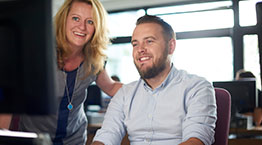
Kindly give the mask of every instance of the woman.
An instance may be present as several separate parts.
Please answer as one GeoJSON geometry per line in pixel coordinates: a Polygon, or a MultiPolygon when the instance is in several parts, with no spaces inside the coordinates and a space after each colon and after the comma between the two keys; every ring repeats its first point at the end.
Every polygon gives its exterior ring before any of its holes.
{"type": "Polygon", "coordinates": [[[87,121],[83,106],[87,93],[86,91],[88,86],[94,81],[106,93],[112,97],[122,85],[121,83],[113,81],[107,74],[104,68],[105,56],[103,53],[109,43],[106,24],[106,16],[107,14],[101,3],[97,0],[66,0],[56,15],[55,20],[56,33],[57,53],[57,61],[58,67],[57,71],[58,93],[58,109],[56,114],[51,116],[34,116],[22,115],[20,118],[19,129],[23,131],[27,131],[41,133],[49,133],[52,139],[54,145],[84,145],[86,141],[87,135],[86,131],[87,127],[87,121]]]}

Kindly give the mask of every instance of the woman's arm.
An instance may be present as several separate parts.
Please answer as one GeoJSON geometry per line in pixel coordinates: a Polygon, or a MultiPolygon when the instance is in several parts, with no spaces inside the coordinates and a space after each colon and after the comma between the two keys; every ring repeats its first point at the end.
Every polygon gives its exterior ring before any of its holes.
{"type": "Polygon", "coordinates": [[[97,80],[96,78],[96,83],[100,89],[101,88],[107,95],[111,96],[114,96],[116,92],[117,92],[119,88],[121,88],[123,84],[119,82],[112,80],[108,75],[105,69],[101,71],[98,75],[97,80]]]}
{"type": "Polygon", "coordinates": [[[12,117],[12,115],[10,114],[0,114],[0,129],[9,129],[11,123],[12,117]]]}

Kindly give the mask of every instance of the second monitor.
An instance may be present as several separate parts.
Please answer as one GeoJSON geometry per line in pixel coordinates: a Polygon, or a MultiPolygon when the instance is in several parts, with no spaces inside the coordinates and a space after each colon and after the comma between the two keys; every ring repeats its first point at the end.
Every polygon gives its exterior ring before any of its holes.
{"type": "Polygon", "coordinates": [[[213,82],[214,87],[215,87],[223,88],[229,91],[231,95],[231,103],[232,101],[231,107],[232,105],[231,109],[232,115],[235,115],[235,113],[240,113],[253,112],[253,109],[258,106],[258,98],[256,85],[256,81],[225,81],[221,82],[213,82]]]}

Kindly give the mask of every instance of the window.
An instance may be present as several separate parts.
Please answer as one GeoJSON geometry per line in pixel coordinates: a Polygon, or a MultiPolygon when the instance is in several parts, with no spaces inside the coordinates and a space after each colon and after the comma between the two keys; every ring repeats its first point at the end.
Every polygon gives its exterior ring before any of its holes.
{"type": "Polygon", "coordinates": [[[145,11],[143,10],[138,10],[136,11],[132,11],[124,12],[114,13],[109,15],[109,21],[110,36],[113,37],[127,36],[131,36],[134,28],[135,28],[135,24],[137,19],[145,14],[145,11]]]}
{"type": "Polygon", "coordinates": [[[106,68],[108,74],[112,75],[116,75],[120,78],[121,82],[125,83],[129,83],[131,82],[139,79],[139,75],[135,66],[133,62],[132,53],[132,47],[131,43],[125,43],[121,44],[110,45],[106,53],[108,57],[106,68]]]}
{"type": "Polygon", "coordinates": [[[164,15],[160,17],[162,18],[168,22],[173,28],[176,32],[190,31],[201,30],[214,29],[225,28],[229,28],[233,26],[233,11],[231,10],[219,10],[215,11],[201,12],[190,13],[171,15],[164,15]]]}
{"type": "MultiPolygon", "coordinates": [[[[180,38],[178,36],[177,47],[173,55],[172,61],[178,69],[183,69],[191,73],[205,77],[210,81],[226,81],[235,79],[234,78],[235,69],[243,66],[234,67],[234,64],[241,65],[241,64],[235,62],[243,61],[245,69],[252,71],[259,79],[260,73],[258,60],[257,41],[257,37],[254,33],[254,29],[241,29],[240,31],[245,30],[244,34],[253,34],[251,35],[247,35],[243,38],[244,46],[244,58],[240,57],[234,57],[232,39],[232,30],[234,23],[233,6],[231,1],[221,1],[217,2],[213,2],[194,4],[159,7],[114,13],[109,14],[110,29],[111,31],[111,37],[131,37],[137,18],[138,18],[146,13],[159,16],[169,23],[178,34],[182,34],[180,38]],[[186,38],[193,36],[194,39],[186,38]],[[189,31],[191,33],[184,33],[189,31]]],[[[133,62],[132,53],[132,47],[129,41],[128,43],[125,38],[122,44],[112,44],[107,52],[108,58],[107,71],[112,75],[117,74],[123,83],[128,83],[138,79],[139,75],[133,62]]],[[[241,26],[247,26],[256,25],[255,4],[258,0],[248,0],[246,1],[239,1],[240,17],[241,26]]]]}
{"type": "Polygon", "coordinates": [[[232,2],[228,1],[225,2],[216,2],[210,3],[194,4],[190,5],[174,6],[165,7],[148,9],[147,12],[152,15],[159,15],[166,21],[171,25],[176,32],[190,31],[201,30],[213,29],[224,28],[228,28],[233,26],[233,10],[228,8],[232,5],[232,2]]]}
{"type": "Polygon", "coordinates": [[[186,70],[190,73],[197,74],[204,77],[210,81],[224,81],[233,79],[233,57],[232,42],[230,37],[220,37],[216,38],[207,38],[191,39],[177,40],[177,46],[173,55],[173,60],[174,64],[178,69],[182,69],[186,70]]]}
{"type": "Polygon", "coordinates": [[[249,0],[245,1],[240,1],[239,4],[239,10],[240,26],[249,26],[256,25],[257,21],[255,20],[257,19],[256,16],[256,6],[255,6],[257,2],[262,1],[260,0],[249,0]]]}
{"type": "Polygon", "coordinates": [[[257,86],[260,90],[261,88],[260,69],[259,58],[258,38],[258,36],[256,35],[245,35],[244,38],[244,69],[248,71],[251,71],[256,77],[257,82],[257,86]]]}

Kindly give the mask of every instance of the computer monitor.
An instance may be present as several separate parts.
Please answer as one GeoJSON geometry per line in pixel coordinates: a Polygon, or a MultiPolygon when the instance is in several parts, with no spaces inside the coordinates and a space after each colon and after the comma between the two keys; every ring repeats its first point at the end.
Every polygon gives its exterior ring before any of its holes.
{"type": "Polygon", "coordinates": [[[55,92],[56,88],[55,81],[55,76],[54,72],[56,68],[56,63],[53,34],[52,25],[52,9],[51,0],[1,0],[0,3],[0,113],[33,114],[46,114],[55,113],[56,103],[55,92]]]}
{"type": "Polygon", "coordinates": [[[213,82],[213,86],[216,87],[223,88],[229,91],[231,95],[231,114],[234,115],[237,113],[240,113],[253,112],[254,108],[257,107],[258,99],[257,94],[256,81],[224,81],[222,82],[213,82]]]}
{"type": "MultiPolygon", "coordinates": [[[[258,2],[257,4],[256,2],[256,6],[257,22],[257,26],[256,24],[258,35],[258,41],[259,49],[260,65],[260,77],[261,79],[262,80],[262,2],[258,2]]],[[[262,101],[259,102],[262,104],[262,101]]],[[[261,81],[261,83],[262,83],[262,82],[262,81],[261,81]]],[[[261,87],[262,85],[262,84],[261,84],[261,87]]],[[[262,99],[261,97],[260,99],[262,99]]],[[[262,107],[261,105],[260,107],[262,107]]]]}

